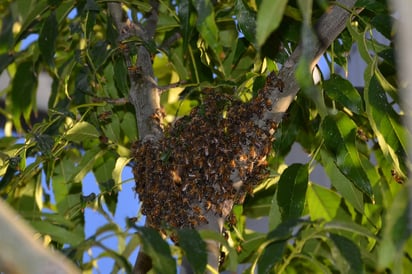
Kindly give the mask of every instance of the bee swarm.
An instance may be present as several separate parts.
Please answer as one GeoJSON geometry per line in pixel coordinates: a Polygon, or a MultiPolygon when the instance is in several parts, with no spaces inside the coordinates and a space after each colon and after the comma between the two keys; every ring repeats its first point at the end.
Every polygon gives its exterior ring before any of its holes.
{"type": "Polygon", "coordinates": [[[272,103],[269,96],[268,82],[265,88],[252,100],[246,103],[230,100],[224,96],[212,90],[206,90],[204,103],[191,111],[190,115],[178,119],[170,128],[165,131],[165,136],[158,141],[135,142],[132,149],[135,163],[133,170],[136,183],[135,189],[142,203],[142,213],[147,216],[147,223],[156,229],[169,228],[195,227],[207,221],[204,215],[207,210],[224,217],[229,217],[223,205],[229,200],[231,204],[241,202],[246,193],[251,193],[254,187],[268,177],[266,157],[270,151],[276,124],[269,120],[262,124],[263,114],[271,111],[272,103]]]}

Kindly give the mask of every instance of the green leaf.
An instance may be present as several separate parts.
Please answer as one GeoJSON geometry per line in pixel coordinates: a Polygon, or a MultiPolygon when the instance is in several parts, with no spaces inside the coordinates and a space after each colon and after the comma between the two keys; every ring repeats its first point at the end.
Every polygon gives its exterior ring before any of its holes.
{"type": "Polygon", "coordinates": [[[281,215],[280,210],[277,199],[277,189],[272,198],[271,204],[268,217],[269,226],[269,230],[273,230],[274,229],[281,223],[282,219],[281,215]]]}
{"type": "Polygon", "coordinates": [[[346,262],[348,266],[343,272],[346,273],[354,273],[352,274],[364,273],[363,263],[361,258],[361,253],[358,247],[354,242],[347,238],[343,236],[337,234],[331,233],[330,237],[333,242],[338,249],[343,258],[346,262]]]}
{"type": "Polygon", "coordinates": [[[341,172],[337,166],[335,161],[332,156],[330,156],[323,148],[320,152],[322,161],[322,165],[326,173],[329,177],[332,185],[343,198],[347,201],[357,210],[361,213],[365,212],[364,211],[364,204],[363,193],[341,172]]]}
{"type": "Polygon", "coordinates": [[[54,59],[56,47],[56,40],[58,33],[58,23],[56,17],[55,11],[52,11],[49,16],[44,22],[40,33],[38,42],[39,44],[39,49],[45,61],[50,67],[54,67],[54,59]]]}
{"type": "Polygon", "coordinates": [[[207,257],[206,244],[202,239],[197,231],[193,229],[181,229],[176,232],[178,233],[179,245],[184,251],[187,258],[191,266],[194,273],[204,273],[207,263],[207,257]]]}
{"type": "Polygon", "coordinates": [[[254,193],[253,197],[247,195],[243,207],[244,213],[247,217],[253,218],[256,218],[268,215],[272,205],[273,192],[274,194],[275,190],[273,187],[266,189],[258,191],[254,193]]]}
{"type": "Polygon", "coordinates": [[[5,53],[0,55],[0,75],[3,71],[3,70],[7,68],[14,60],[14,56],[8,53],[5,53]]]}
{"type": "Polygon", "coordinates": [[[76,182],[80,182],[86,175],[86,174],[92,170],[92,168],[95,164],[96,160],[100,159],[107,152],[99,147],[97,146],[86,151],[86,152],[81,159],[80,163],[74,168],[74,172],[72,178],[71,176],[70,181],[76,182]]]}
{"type": "MultiPolygon", "coordinates": [[[[116,185],[113,177],[113,173],[118,159],[115,159],[115,155],[107,153],[98,158],[97,158],[95,163],[93,167],[93,172],[98,183],[100,191],[104,194],[104,199],[107,206],[110,212],[114,215],[116,211],[117,204],[118,198],[118,192],[121,188],[121,184],[116,185]]],[[[119,175],[121,180],[121,173],[120,175],[119,175]]]]}
{"type": "Polygon", "coordinates": [[[57,162],[54,171],[52,178],[53,192],[55,199],[57,208],[59,213],[66,218],[69,219],[76,217],[76,222],[82,222],[82,218],[77,218],[78,214],[82,212],[80,207],[81,203],[80,199],[82,190],[82,185],[78,183],[73,183],[71,179],[75,174],[76,170],[73,166],[73,160],[68,158],[64,158],[57,162]]]}
{"type": "Polygon", "coordinates": [[[307,200],[309,212],[312,220],[321,219],[328,221],[332,220],[336,215],[340,205],[341,197],[334,192],[319,185],[311,183],[308,188],[307,195],[307,200]]]}
{"type": "Polygon", "coordinates": [[[294,230],[302,221],[298,219],[289,219],[283,222],[273,230],[267,234],[266,243],[265,241],[266,246],[263,252],[259,258],[257,263],[258,267],[258,273],[271,273],[273,268],[277,262],[282,261],[282,255],[285,249],[287,242],[287,240],[291,238],[294,230]]]}
{"type": "Polygon", "coordinates": [[[25,38],[25,37],[28,33],[29,28],[34,27],[38,22],[41,17],[48,9],[49,8],[47,0],[39,0],[41,1],[36,1],[36,3],[28,3],[28,1],[21,1],[24,2],[23,7],[26,7],[29,11],[27,15],[26,14],[22,15],[23,19],[23,23],[19,32],[14,41],[15,45],[23,39],[25,38]]]}
{"type": "Polygon", "coordinates": [[[235,13],[238,25],[241,31],[246,38],[250,43],[254,44],[256,40],[255,35],[256,37],[256,13],[252,10],[245,4],[243,0],[236,0],[235,9],[235,13]]]}
{"type": "Polygon", "coordinates": [[[349,109],[353,112],[359,114],[363,111],[363,102],[361,97],[359,93],[352,85],[349,81],[336,74],[332,74],[330,78],[323,83],[323,87],[327,95],[333,100],[337,102],[343,106],[349,109]]]}
{"type": "Polygon", "coordinates": [[[114,184],[120,188],[121,190],[122,176],[122,172],[124,168],[131,160],[131,158],[121,157],[120,157],[116,159],[116,163],[114,168],[112,171],[112,177],[114,180],[114,184]]]}
{"type": "Polygon", "coordinates": [[[52,239],[61,244],[69,244],[73,246],[77,246],[78,245],[84,240],[84,236],[81,234],[76,233],[58,225],[55,225],[49,222],[45,221],[34,221],[30,223],[37,231],[43,235],[49,235],[53,238],[52,239]]]}
{"type": "Polygon", "coordinates": [[[280,24],[282,20],[285,8],[288,1],[286,0],[279,0],[275,1],[271,0],[263,0],[260,5],[258,10],[256,24],[256,41],[258,46],[261,47],[273,31],[277,29],[280,24]]]}
{"type": "Polygon", "coordinates": [[[258,264],[258,272],[256,273],[261,274],[272,273],[274,267],[276,263],[282,260],[282,255],[285,249],[286,245],[286,241],[278,241],[280,242],[275,242],[268,245],[259,259],[258,264]]]}
{"type": "Polygon", "coordinates": [[[156,273],[172,274],[176,273],[176,260],[172,257],[169,246],[162,238],[156,230],[150,228],[144,227],[138,227],[138,234],[140,237],[143,249],[146,254],[151,257],[154,269],[156,273]]]}
{"type": "Polygon", "coordinates": [[[322,130],[326,147],[336,155],[336,164],[340,171],[358,188],[372,200],[374,199],[371,184],[367,175],[362,166],[360,156],[355,144],[356,140],[356,132],[357,128],[355,123],[347,116],[344,113],[340,112],[335,115],[328,115],[324,120],[322,124],[322,130]]]}
{"type": "Polygon", "coordinates": [[[13,119],[14,125],[16,126],[17,130],[21,130],[21,126],[20,119],[22,115],[27,123],[30,124],[30,115],[33,109],[36,105],[36,91],[38,80],[36,76],[37,75],[37,71],[33,62],[29,60],[18,65],[17,70],[14,77],[12,81],[11,100],[11,108],[13,119]]]}
{"type": "Polygon", "coordinates": [[[215,17],[213,5],[210,0],[201,0],[203,1],[192,0],[192,4],[194,5],[198,15],[197,23],[196,26],[199,32],[208,45],[214,52],[217,57],[219,53],[223,50],[219,42],[219,30],[217,26],[215,21],[215,17]]]}
{"type": "Polygon", "coordinates": [[[67,132],[65,136],[66,140],[78,143],[89,140],[96,140],[98,139],[100,135],[96,128],[91,124],[85,121],[81,121],[73,125],[67,132]]]}
{"type": "Polygon", "coordinates": [[[353,234],[362,236],[376,240],[378,238],[369,229],[358,224],[353,222],[346,222],[338,220],[335,220],[325,223],[324,227],[323,227],[325,231],[336,232],[340,233],[345,232],[349,232],[353,234]]]}
{"type": "Polygon", "coordinates": [[[242,248],[241,252],[238,257],[240,262],[243,263],[248,261],[246,260],[255,255],[256,255],[256,251],[264,242],[266,238],[266,234],[258,232],[249,232],[244,234],[243,237],[244,241],[241,242],[241,246],[242,248]]]}
{"type": "Polygon", "coordinates": [[[365,87],[365,101],[367,114],[373,130],[377,137],[379,145],[386,156],[391,158],[395,165],[395,169],[403,175],[406,173],[406,168],[404,164],[404,159],[407,149],[407,138],[410,134],[407,132],[406,128],[402,125],[400,115],[396,113],[392,106],[388,101],[388,98],[376,74],[370,78],[370,80],[365,87]]]}
{"type": "Polygon", "coordinates": [[[286,169],[282,174],[279,180],[278,185],[277,200],[282,218],[283,221],[288,219],[292,219],[300,217],[304,207],[305,202],[306,190],[308,182],[308,166],[300,164],[293,164],[286,169]]]}
{"type": "Polygon", "coordinates": [[[411,200],[412,186],[408,185],[403,191],[399,191],[388,211],[385,217],[385,225],[383,228],[383,238],[379,247],[378,254],[378,269],[381,270],[385,269],[392,264],[401,264],[401,259],[404,255],[404,251],[405,245],[412,234],[412,230],[410,217],[411,215],[411,205],[410,207],[411,200]]]}
{"type": "Polygon", "coordinates": [[[129,90],[128,73],[126,65],[123,59],[124,58],[116,58],[112,61],[114,62],[113,67],[114,65],[114,74],[113,76],[115,85],[120,95],[127,97],[128,95],[129,90]]]}

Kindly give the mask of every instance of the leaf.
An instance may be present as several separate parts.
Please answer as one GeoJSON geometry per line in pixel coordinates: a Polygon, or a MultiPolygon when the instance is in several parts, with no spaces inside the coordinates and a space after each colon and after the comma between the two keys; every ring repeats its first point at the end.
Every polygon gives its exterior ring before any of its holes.
{"type": "Polygon", "coordinates": [[[120,157],[116,159],[116,163],[114,168],[112,171],[112,177],[114,180],[114,184],[120,188],[121,188],[122,178],[122,172],[124,168],[124,167],[133,159],[124,157],[120,157]]]}
{"type": "Polygon", "coordinates": [[[259,259],[258,264],[258,272],[256,273],[261,274],[272,273],[274,267],[276,263],[282,260],[282,255],[285,249],[286,245],[286,241],[278,241],[280,242],[275,242],[268,245],[259,259]]]}
{"type": "Polygon", "coordinates": [[[55,11],[52,11],[49,16],[44,22],[40,33],[38,42],[39,44],[39,49],[45,61],[50,67],[54,67],[54,58],[55,54],[56,40],[58,33],[58,23],[56,17],[55,11]]]}
{"type": "Polygon", "coordinates": [[[309,212],[311,220],[322,219],[329,221],[333,219],[336,215],[339,208],[341,197],[334,192],[319,185],[311,183],[308,188],[307,195],[307,200],[309,212]]]}
{"type": "Polygon", "coordinates": [[[352,274],[364,273],[363,263],[361,257],[361,253],[358,247],[354,242],[347,238],[343,236],[337,234],[331,233],[330,236],[331,239],[340,252],[341,255],[348,265],[348,268],[343,272],[348,273],[354,273],[352,274]]]}
{"type": "MultiPolygon", "coordinates": [[[[121,189],[121,182],[116,186],[113,175],[114,170],[118,159],[115,159],[115,155],[106,153],[98,158],[96,160],[93,166],[93,172],[98,183],[101,193],[104,193],[104,200],[110,212],[114,215],[116,211],[117,204],[118,198],[118,193],[121,189]]],[[[120,178],[121,180],[121,173],[120,178]]]]}
{"type": "Polygon", "coordinates": [[[176,273],[176,260],[172,257],[169,246],[162,238],[156,230],[150,228],[144,227],[138,227],[138,234],[141,240],[143,250],[147,255],[151,257],[154,269],[156,273],[172,274],[176,273]]]}
{"type": "Polygon", "coordinates": [[[129,91],[128,73],[126,65],[123,59],[124,58],[116,58],[113,60],[114,72],[113,77],[115,85],[118,91],[121,96],[127,96],[129,91]]]}
{"type": "Polygon", "coordinates": [[[215,16],[213,6],[210,0],[203,0],[201,1],[193,0],[192,3],[194,5],[198,15],[197,23],[196,26],[203,39],[205,40],[208,46],[212,48],[216,56],[219,56],[219,53],[223,50],[219,42],[219,31],[215,21],[215,16]]]}
{"type": "Polygon", "coordinates": [[[404,159],[407,149],[407,136],[410,135],[402,124],[400,116],[395,111],[388,101],[388,98],[376,74],[370,78],[370,80],[365,87],[365,97],[366,109],[371,126],[378,139],[378,142],[383,152],[386,156],[391,158],[395,165],[395,169],[403,175],[406,173],[406,168],[404,165],[404,159]]]}
{"type": "Polygon", "coordinates": [[[279,0],[275,1],[271,0],[263,0],[260,5],[258,10],[256,24],[256,41],[258,46],[261,47],[272,32],[277,29],[281,22],[286,5],[288,1],[286,0],[279,0]]]}
{"type": "Polygon", "coordinates": [[[23,5],[29,9],[29,13],[22,16],[23,18],[23,22],[20,31],[17,35],[14,42],[15,45],[23,39],[28,33],[28,29],[36,25],[43,14],[47,11],[49,7],[48,6],[47,0],[39,0],[41,1],[36,1],[36,4],[28,3],[25,0],[23,5]]]}
{"type": "Polygon", "coordinates": [[[240,29],[242,33],[250,43],[254,44],[256,40],[255,35],[256,37],[256,13],[252,10],[245,4],[243,0],[236,0],[235,9],[235,14],[239,28],[240,29]]]}
{"type": "Polygon", "coordinates": [[[247,259],[255,255],[256,255],[256,251],[264,242],[266,238],[266,234],[258,232],[252,232],[250,233],[246,233],[243,237],[244,241],[241,242],[241,246],[242,248],[241,252],[238,257],[240,263],[241,262],[242,263],[247,262],[247,259]]]}
{"type": "Polygon", "coordinates": [[[69,181],[75,182],[79,182],[85,177],[87,173],[91,171],[93,166],[95,165],[96,160],[100,159],[107,152],[99,147],[97,146],[86,151],[86,152],[81,159],[80,163],[74,168],[74,172],[72,177],[71,177],[69,181]]]}
{"type": "Polygon", "coordinates": [[[73,246],[77,246],[78,245],[84,240],[84,236],[80,234],[68,230],[58,225],[55,225],[49,222],[45,221],[32,221],[31,224],[35,229],[43,235],[49,235],[57,242],[63,245],[65,244],[69,244],[73,246]]]}
{"type": "Polygon", "coordinates": [[[268,214],[272,204],[273,193],[275,192],[275,188],[270,188],[262,190],[255,192],[253,196],[253,197],[247,195],[243,206],[244,214],[248,217],[252,218],[256,218],[269,215],[268,214]]]}
{"type": "Polygon", "coordinates": [[[287,240],[291,238],[293,232],[296,228],[296,226],[303,222],[302,220],[296,219],[289,219],[283,222],[273,230],[267,234],[266,243],[265,241],[266,246],[263,252],[259,258],[257,263],[258,267],[258,273],[271,273],[274,266],[278,262],[282,259],[282,255],[285,249],[287,242],[287,240]]]}
{"type": "Polygon", "coordinates": [[[323,149],[320,152],[322,161],[322,165],[326,173],[329,177],[332,185],[338,192],[347,201],[357,210],[361,213],[365,212],[364,211],[364,204],[363,195],[361,191],[340,171],[335,162],[333,158],[323,149]]]}
{"type": "Polygon", "coordinates": [[[278,183],[277,200],[282,218],[283,221],[288,219],[292,219],[300,217],[304,207],[305,201],[306,191],[308,180],[308,166],[300,164],[293,164],[286,169],[282,174],[280,178],[278,183]]]}
{"type": "Polygon", "coordinates": [[[326,116],[322,124],[322,130],[326,147],[336,155],[335,161],[338,168],[352,183],[372,200],[374,199],[371,184],[367,175],[362,166],[360,156],[355,144],[356,138],[356,132],[357,128],[355,123],[343,113],[339,112],[339,114],[326,116]]]}
{"type": "Polygon", "coordinates": [[[385,225],[383,228],[383,237],[378,250],[378,269],[381,270],[385,269],[392,264],[401,264],[400,258],[404,256],[404,251],[405,245],[412,234],[412,229],[410,219],[412,209],[410,205],[411,202],[410,193],[412,193],[411,185],[408,185],[404,191],[399,191],[399,192],[393,202],[386,214],[385,219],[385,225]]]}
{"type": "Polygon", "coordinates": [[[96,140],[98,139],[100,134],[99,133],[95,127],[91,124],[85,121],[81,121],[73,125],[66,133],[65,138],[66,140],[78,143],[89,140],[96,140]]]}
{"type": "Polygon", "coordinates": [[[194,273],[204,273],[206,268],[207,262],[207,257],[206,244],[202,239],[197,231],[193,229],[181,229],[176,232],[178,233],[179,245],[184,251],[187,258],[191,266],[194,273]]]}
{"type": "Polygon", "coordinates": [[[362,236],[376,240],[377,238],[369,229],[362,226],[356,223],[352,222],[347,222],[339,220],[334,220],[329,222],[325,223],[324,227],[323,227],[325,231],[336,232],[342,233],[343,232],[349,232],[353,234],[362,236]]]}
{"type": "Polygon", "coordinates": [[[361,97],[359,93],[352,85],[349,81],[336,74],[332,74],[330,78],[323,83],[323,87],[327,95],[333,100],[337,102],[343,106],[349,109],[353,112],[359,114],[363,111],[363,102],[361,97]]]}
{"type": "Polygon", "coordinates": [[[277,199],[277,191],[276,191],[273,196],[272,199],[269,212],[268,218],[269,226],[269,230],[273,230],[274,229],[280,224],[282,220],[280,210],[277,199]]]}
{"type": "Polygon", "coordinates": [[[14,125],[19,132],[21,129],[21,125],[20,120],[22,115],[27,123],[30,124],[30,115],[32,111],[36,104],[36,91],[38,80],[36,76],[37,72],[34,64],[31,60],[18,64],[17,70],[14,77],[12,81],[11,100],[11,108],[13,119],[14,125]]]}
{"type": "Polygon", "coordinates": [[[8,53],[5,53],[0,55],[0,75],[14,60],[14,56],[8,53]]]}
{"type": "Polygon", "coordinates": [[[183,49],[186,51],[188,47],[194,26],[191,21],[191,8],[190,1],[188,0],[182,0],[178,2],[178,14],[180,21],[181,25],[183,37],[183,49]]]}

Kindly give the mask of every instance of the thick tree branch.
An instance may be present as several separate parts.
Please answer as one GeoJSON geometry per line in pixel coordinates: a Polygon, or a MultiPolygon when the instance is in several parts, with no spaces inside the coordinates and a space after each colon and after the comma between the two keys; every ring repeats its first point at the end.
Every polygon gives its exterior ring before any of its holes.
{"type": "Polygon", "coordinates": [[[0,273],[20,274],[31,273],[37,273],[51,274],[53,273],[70,274],[81,273],[67,258],[57,252],[53,253],[42,246],[40,242],[36,241],[33,237],[35,233],[4,201],[0,198],[0,244],[1,248],[0,255],[0,273]]]}
{"type": "MultiPolygon", "coordinates": [[[[137,124],[139,135],[139,139],[143,141],[155,141],[159,139],[164,135],[158,119],[154,119],[154,114],[160,111],[160,99],[156,84],[152,80],[154,76],[152,65],[152,56],[148,49],[145,47],[153,37],[155,33],[157,22],[157,9],[159,5],[157,1],[150,1],[152,9],[147,18],[145,28],[130,21],[123,13],[120,2],[108,2],[108,8],[110,13],[119,32],[119,42],[134,36],[144,41],[143,45],[139,45],[137,51],[137,59],[134,71],[129,66],[129,78],[130,82],[129,99],[135,108],[137,124]]],[[[144,252],[140,251],[135,263],[133,273],[147,273],[152,267],[151,259],[144,252]]],[[[127,64],[132,65],[127,50],[123,53],[127,64]]]]}
{"type": "MultiPolygon", "coordinates": [[[[310,60],[310,69],[312,70],[317,63],[320,57],[324,54],[327,49],[336,38],[345,28],[347,22],[351,15],[350,11],[354,6],[357,0],[338,0],[334,6],[318,20],[315,29],[318,39],[311,49],[305,49],[307,56],[304,56],[310,60]],[[341,7],[347,7],[345,9],[341,7]]],[[[268,119],[273,119],[274,122],[279,123],[282,119],[283,115],[290,105],[297,94],[300,88],[295,76],[296,69],[300,58],[303,53],[302,43],[295,50],[290,57],[285,63],[279,73],[278,78],[284,83],[283,92],[278,92],[274,91],[271,97],[274,104],[271,112],[266,115],[268,119]]]]}

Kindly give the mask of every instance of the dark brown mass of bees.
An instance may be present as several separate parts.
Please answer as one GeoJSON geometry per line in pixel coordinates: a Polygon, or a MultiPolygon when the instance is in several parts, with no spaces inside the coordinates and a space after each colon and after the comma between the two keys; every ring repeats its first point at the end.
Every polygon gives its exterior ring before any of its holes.
{"type": "Polygon", "coordinates": [[[258,127],[256,122],[263,117],[263,112],[271,110],[272,105],[267,92],[268,88],[264,88],[254,99],[246,103],[232,100],[213,90],[205,90],[205,99],[203,104],[193,109],[190,115],[179,119],[165,132],[165,136],[157,142],[150,141],[135,143],[133,149],[135,164],[133,170],[136,183],[136,190],[142,203],[142,213],[147,216],[148,224],[158,229],[167,228],[195,227],[207,221],[204,215],[206,211],[211,211],[217,214],[226,216],[223,207],[224,201],[241,202],[246,193],[250,193],[254,187],[268,176],[266,157],[270,151],[273,133],[277,125],[269,120],[264,126],[258,127]],[[235,181],[242,180],[241,186],[234,186],[235,181]]]}

